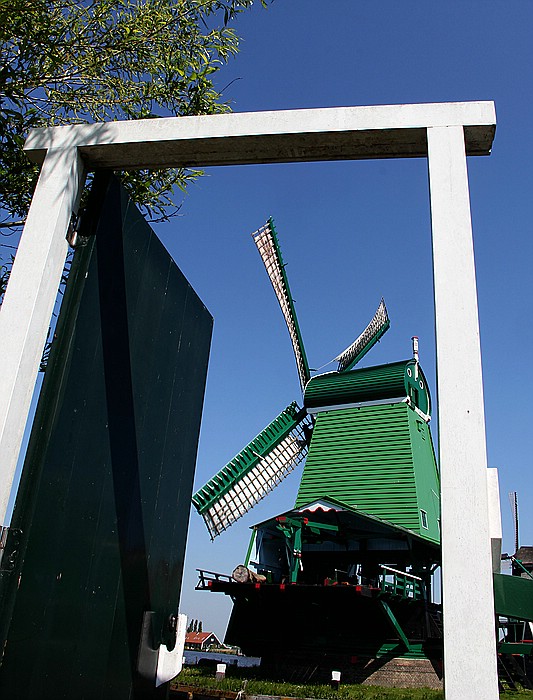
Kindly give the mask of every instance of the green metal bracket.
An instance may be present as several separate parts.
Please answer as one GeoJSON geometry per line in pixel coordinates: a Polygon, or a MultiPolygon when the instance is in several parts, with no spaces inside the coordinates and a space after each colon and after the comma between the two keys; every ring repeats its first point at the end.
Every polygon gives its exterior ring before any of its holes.
{"type": "Polygon", "coordinates": [[[294,529],[293,542],[293,546],[291,566],[290,577],[290,583],[297,583],[298,574],[302,566],[301,558],[302,554],[302,527],[294,529]]]}
{"type": "Polygon", "coordinates": [[[283,534],[288,542],[290,571],[290,583],[297,583],[298,573],[301,569],[302,541],[302,534],[303,528],[308,528],[315,534],[320,534],[320,531],[329,531],[338,532],[340,527],[324,523],[310,522],[306,516],[296,517],[281,516],[277,519],[277,527],[283,534]]]}
{"type": "Polygon", "coordinates": [[[298,519],[289,518],[285,518],[277,522],[277,527],[283,534],[287,541],[289,557],[290,583],[296,583],[301,565],[302,533],[302,521],[298,519]]]}
{"type": "Polygon", "coordinates": [[[339,532],[339,526],[322,523],[318,523],[308,522],[304,525],[314,534],[319,535],[323,531],[339,532]]]}
{"type": "Polygon", "coordinates": [[[301,517],[294,518],[296,517],[281,516],[277,518],[278,526],[281,529],[283,525],[298,527],[307,527],[314,532],[318,532],[322,530],[329,531],[338,532],[340,528],[336,525],[309,521],[307,517],[302,515],[301,517]]]}
{"type": "Polygon", "coordinates": [[[257,531],[254,527],[252,533],[249,544],[244,563],[244,566],[248,567],[250,561],[252,550],[256,540],[257,535],[257,531]]]}
{"type": "Polygon", "coordinates": [[[401,641],[404,645],[406,647],[407,651],[411,651],[411,646],[409,641],[394,614],[389,606],[385,601],[381,599],[380,602],[383,609],[396,631],[401,641]]]}
{"type": "Polygon", "coordinates": [[[340,528],[336,525],[334,525],[323,523],[308,522],[304,523],[304,524],[313,531],[329,531],[338,532],[340,528]]]}

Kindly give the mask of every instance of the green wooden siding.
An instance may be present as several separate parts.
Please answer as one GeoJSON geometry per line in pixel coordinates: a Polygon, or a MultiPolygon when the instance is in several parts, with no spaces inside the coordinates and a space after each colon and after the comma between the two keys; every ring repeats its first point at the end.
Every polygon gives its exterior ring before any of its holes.
{"type": "Polygon", "coordinates": [[[424,421],[412,410],[408,410],[408,415],[414,467],[415,479],[419,510],[424,510],[427,515],[427,529],[423,528],[421,523],[420,533],[435,542],[440,542],[440,478],[438,473],[430,428],[428,424],[424,421]]]}
{"type": "Polygon", "coordinates": [[[431,489],[439,493],[436,467],[428,427],[422,420],[422,431],[417,422],[418,415],[404,403],[349,408],[319,413],[313,435],[296,502],[297,508],[317,499],[330,496],[370,514],[412,530],[429,539],[438,539],[437,519],[431,506],[431,489]],[[420,520],[420,507],[434,520],[430,528],[422,528],[420,520]],[[425,494],[418,493],[421,488],[425,494]]]}

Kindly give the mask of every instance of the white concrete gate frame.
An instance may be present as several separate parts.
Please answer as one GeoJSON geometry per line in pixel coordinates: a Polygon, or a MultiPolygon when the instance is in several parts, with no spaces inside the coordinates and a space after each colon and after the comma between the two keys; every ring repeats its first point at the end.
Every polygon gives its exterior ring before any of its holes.
{"type": "Polygon", "coordinates": [[[25,145],[27,156],[43,164],[0,312],[1,363],[0,412],[0,524],[4,520],[37,373],[68,246],[66,234],[88,171],[97,168],[121,169],[228,165],[360,159],[418,157],[428,160],[433,255],[439,416],[439,444],[442,496],[442,565],[444,629],[444,679],[446,700],[498,700],[492,579],[491,540],[502,540],[495,469],[487,471],[486,441],[478,312],[466,156],[489,155],[497,123],[493,102],[460,102],[272,111],[75,125],[31,130],[25,145]],[[464,565],[476,559],[476,568],[464,565]],[[464,397],[458,406],[457,395],[464,397]]]}

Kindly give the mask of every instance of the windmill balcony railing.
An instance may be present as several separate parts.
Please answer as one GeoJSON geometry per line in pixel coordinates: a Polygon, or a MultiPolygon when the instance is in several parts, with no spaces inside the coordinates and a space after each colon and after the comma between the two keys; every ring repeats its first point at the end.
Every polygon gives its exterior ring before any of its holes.
{"type": "Polygon", "coordinates": [[[380,586],[382,593],[405,599],[420,600],[424,598],[424,588],[423,581],[420,577],[382,565],[382,573],[380,576],[380,586]]]}
{"type": "Polygon", "coordinates": [[[226,583],[228,582],[232,582],[232,579],[230,575],[224,574],[198,569],[197,570],[199,579],[195,589],[198,590],[207,590],[211,587],[213,582],[218,581],[226,583]]]}

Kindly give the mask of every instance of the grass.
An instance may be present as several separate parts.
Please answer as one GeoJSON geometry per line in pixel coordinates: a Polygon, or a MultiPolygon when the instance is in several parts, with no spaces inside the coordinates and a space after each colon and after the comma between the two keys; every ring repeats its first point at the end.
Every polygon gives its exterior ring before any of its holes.
{"type": "MultiPolygon", "coordinates": [[[[309,684],[298,684],[268,681],[259,676],[256,670],[248,668],[236,668],[228,667],[226,677],[223,681],[215,682],[214,669],[193,667],[185,667],[173,683],[174,687],[179,684],[205,688],[237,692],[243,689],[246,695],[267,695],[298,698],[315,698],[323,700],[444,700],[443,692],[426,688],[415,688],[405,689],[358,685],[340,685],[339,690],[333,690],[329,685],[309,684]]],[[[533,700],[533,691],[507,691],[499,695],[501,700],[533,700]]]]}

